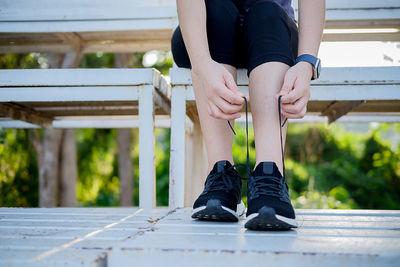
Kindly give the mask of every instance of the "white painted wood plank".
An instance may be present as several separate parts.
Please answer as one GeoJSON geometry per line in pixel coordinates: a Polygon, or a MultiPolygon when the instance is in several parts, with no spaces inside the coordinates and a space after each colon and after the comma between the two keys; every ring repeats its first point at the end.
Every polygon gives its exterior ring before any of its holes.
{"type": "Polygon", "coordinates": [[[144,30],[148,31],[155,30],[171,30],[175,28],[177,24],[177,18],[168,18],[166,19],[154,19],[132,20],[116,20],[94,21],[66,21],[44,22],[0,22],[0,33],[51,33],[60,32],[64,33],[73,32],[102,32],[125,31],[140,31],[144,30]]]}
{"type": "Polygon", "coordinates": [[[113,0],[112,4],[106,0],[51,0],[37,0],[33,2],[25,0],[0,0],[0,21],[41,21],[74,20],[86,21],[87,20],[101,20],[126,19],[161,18],[176,17],[176,8],[175,1],[171,0],[113,0]]]}
{"type": "Polygon", "coordinates": [[[7,250],[0,250],[0,266],[33,266],[37,267],[50,266],[102,266],[102,267],[106,266],[106,252],[100,250],[74,249],[68,249],[64,251],[60,252],[55,255],[40,261],[34,260],[35,258],[43,253],[43,251],[35,250],[16,250],[11,249],[7,250]]]}
{"type": "Polygon", "coordinates": [[[67,102],[74,101],[78,102],[95,101],[119,101],[138,100],[139,96],[138,86],[101,86],[93,87],[95,86],[69,87],[30,87],[0,87],[0,102],[67,102]]]}
{"type": "Polygon", "coordinates": [[[102,208],[30,209],[0,208],[0,225],[14,223],[8,227],[0,227],[0,265],[26,265],[33,266],[38,263],[42,266],[51,266],[63,264],[90,266],[101,264],[111,266],[119,266],[134,262],[146,266],[173,264],[175,266],[196,266],[196,264],[219,266],[223,263],[232,266],[242,266],[250,263],[256,266],[262,266],[266,264],[284,266],[309,266],[318,261],[320,265],[329,266],[355,265],[372,266],[396,266],[400,259],[400,211],[350,210],[296,210],[297,217],[309,225],[292,231],[265,232],[247,231],[243,228],[243,219],[238,223],[199,222],[190,219],[191,209],[179,209],[171,212],[166,209],[149,210],[102,208]],[[69,229],[57,226],[63,215],[70,226],[69,229]],[[143,224],[142,228],[122,228],[126,225],[133,225],[131,219],[143,224]],[[71,227],[85,221],[86,228],[78,227],[71,227]],[[30,224],[29,228],[17,227],[21,223],[30,224]],[[44,221],[53,225],[43,229],[44,221]],[[92,226],[103,221],[102,226],[92,226]],[[108,221],[107,214],[111,215],[108,221]]]}
{"type": "MultiPolygon", "coordinates": [[[[323,67],[319,79],[311,81],[311,85],[335,85],[342,84],[346,85],[357,84],[400,84],[400,66],[384,66],[382,67],[323,67]]],[[[171,83],[173,86],[180,85],[192,85],[190,69],[180,68],[171,68],[170,71],[171,79],[171,83]]],[[[238,85],[248,85],[247,69],[238,69],[238,85]]]]}
{"type": "MultiPolygon", "coordinates": [[[[137,214],[148,214],[138,208],[132,207],[126,208],[128,207],[100,207],[90,208],[92,207],[78,208],[63,207],[55,208],[33,208],[11,207],[0,207],[0,215],[17,214],[47,214],[51,215],[56,214],[65,215],[69,215],[73,216],[83,214],[94,216],[99,215],[110,214],[114,215],[117,214],[121,216],[128,215],[137,212],[137,214]]],[[[159,210],[154,210],[155,213],[163,211],[158,209],[159,210]]]]}
{"type": "Polygon", "coordinates": [[[206,262],[214,266],[227,263],[227,258],[234,257],[235,261],[229,262],[234,266],[242,266],[259,255],[264,256],[255,263],[259,265],[261,259],[263,263],[273,263],[283,266],[292,266],[296,259],[296,266],[309,266],[311,262],[319,261],[322,266],[338,266],[344,264],[358,264],[363,263],[367,266],[380,266],[384,264],[392,264],[400,260],[400,236],[397,230],[400,225],[400,211],[328,210],[298,210],[297,215],[304,217],[304,221],[318,221],[322,223],[322,227],[314,227],[309,228],[301,227],[296,231],[268,232],[247,231],[243,228],[244,220],[237,223],[198,222],[190,219],[190,209],[183,209],[175,212],[158,222],[154,231],[145,232],[143,236],[119,244],[108,256],[108,264],[113,267],[133,259],[137,262],[148,264],[160,264],[159,260],[166,264],[170,257],[179,257],[178,267],[194,262],[197,257],[202,257],[202,265],[206,262]],[[363,227],[355,228],[356,223],[362,226],[363,222],[369,224],[367,228],[363,227]],[[323,227],[328,225],[333,226],[330,228],[323,227]]]}
{"type": "MultiPolygon", "coordinates": [[[[327,86],[323,85],[320,86],[311,84],[310,91],[311,92],[310,101],[314,101],[355,100],[400,100],[400,84],[378,85],[331,85],[327,86]]],[[[194,94],[192,86],[187,86],[188,90],[187,97],[187,101],[191,101],[194,102],[195,100],[194,94]]],[[[248,86],[239,86],[239,88],[243,93],[248,94],[248,86]]]]}
{"type": "MultiPolygon", "coordinates": [[[[346,0],[327,0],[326,3],[326,9],[370,9],[393,8],[400,8],[400,2],[397,0],[378,0],[380,1],[372,0],[350,0],[352,1],[346,0]]],[[[292,0],[292,4],[295,9],[298,9],[298,0],[292,0]]]]}
{"type": "MultiPolygon", "coordinates": [[[[104,129],[113,128],[139,128],[139,121],[135,119],[96,119],[86,119],[84,120],[77,117],[68,119],[58,118],[52,123],[53,128],[99,128],[104,129]]],[[[400,113],[396,114],[391,113],[387,114],[379,112],[379,115],[368,113],[356,113],[350,112],[349,115],[342,116],[335,122],[348,123],[359,123],[382,122],[393,123],[400,122],[400,113]]],[[[24,129],[40,128],[39,126],[32,124],[26,122],[0,118],[0,128],[26,128],[24,129]]],[[[300,119],[289,119],[289,123],[317,123],[319,122],[328,123],[328,117],[318,115],[306,114],[304,118],[300,119]]],[[[159,118],[156,115],[155,122],[155,128],[171,128],[170,119],[159,118]]],[[[235,123],[245,124],[245,119],[243,115],[241,118],[235,120],[235,123]]],[[[248,122],[252,124],[252,116],[249,114],[248,122]]]]}
{"type": "Polygon", "coordinates": [[[184,186],[185,170],[185,138],[186,116],[186,88],[182,86],[177,86],[172,90],[171,103],[171,124],[170,157],[170,176],[169,185],[170,183],[169,192],[169,207],[172,209],[179,207],[184,207],[184,192],[185,184],[184,186]]]}
{"type": "Polygon", "coordinates": [[[16,208],[0,207],[0,216],[6,214],[64,214],[69,216],[73,216],[81,214],[84,214],[92,216],[108,214],[115,215],[125,216],[133,214],[136,216],[163,216],[168,213],[169,210],[165,207],[157,208],[150,210],[144,210],[139,208],[133,207],[97,207],[89,208],[91,207],[79,208],[70,208],[66,207],[50,208],[16,208]]]}
{"type": "Polygon", "coordinates": [[[155,146],[154,123],[154,100],[153,95],[155,90],[153,86],[142,86],[139,91],[139,204],[141,208],[150,209],[154,208],[156,203],[155,200],[155,146]]]}
{"type": "Polygon", "coordinates": [[[370,10],[366,9],[361,9],[339,10],[326,10],[326,21],[334,21],[347,20],[351,21],[351,24],[356,24],[358,20],[361,21],[365,21],[394,20],[399,20],[400,14],[400,7],[395,9],[374,9],[370,10]]]}
{"type": "Polygon", "coordinates": [[[395,85],[361,85],[339,86],[341,85],[333,86],[311,86],[311,94],[310,101],[329,101],[338,100],[336,101],[345,100],[400,100],[400,84],[395,85]]]}
{"type": "Polygon", "coordinates": [[[78,266],[105,266],[105,261],[108,250],[121,241],[128,238],[134,238],[140,232],[151,228],[157,221],[168,213],[168,209],[146,210],[134,208],[37,208],[30,209],[20,208],[0,208],[0,266],[7,265],[52,266],[65,265],[78,266]]]}
{"type": "Polygon", "coordinates": [[[145,84],[154,85],[158,85],[160,75],[158,71],[152,68],[124,69],[78,69],[36,69],[4,70],[0,70],[0,87],[7,87],[11,86],[15,87],[22,86],[101,86],[108,86],[141,85],[145,84]]]}
{"type": "Polygon", "coordinates": [[[238,235],[223,235],[215,234],[210,243],[210,236],[193,234],[185,235],[171,235],[159,233],[149,232],[137,238],[123,242],[120,246],[126,250],[133,249],[148,249],[161,248],[173,250],[181,250],[185,251],[196,250],[202,251],[213,250],[221,251],[225,250],[242,251],[259,251],[273,253],[273,252],[294,253],[338,254],[343,253],[349,254],[378,255],[394,257],[400,257],[400,238],[382,238],[372,237],[370,238],[330,236],[303,236],[294,234],[289,236],[270,236],[266,237],[254,235],[248,235],[244,232],[238,235]]]}
{"type": "MultiPolygon", "coordinates": [[[[56,117],[52,124],[53,128],[120,128],[139,128],[139,120],[138,116],[133,116],[125,115],[117,116],[111,115],[109,116],[82,116],[72,117],[68,116],[64,117],[56,117]]],[[[34,124],[29,123],[22,121],[13,120],[9,118],[0,118],[0,128],[41,128],[34,124]]],[[[170,116],[158,115],[155,119],[155,128],[170,128],[170,116]]]]}
{"type": "Polygon", "coordinates": [[[213,250],[193,251],[166,249],[142,250],[132,250],[112,252],[110,256],[107,258],[108,266],[119,266],[134,259],[135,263],[141,266],[155,266],[159,265],[172,266],[180,266],[184,267],[189,265],[194,267],[213,266],[236,266],[241,267],[245,265],[254,266],[313,266],[317,263],[320,265],[331,267],[356,266],[395,266],[398,262],[398,258],[393,259],[380,257],[373,255],[368,256],[360,255],[351,255],[344,253],[335,255],[329,254],[301,253],[281,252],[271,253],[259,251],[239,251],[225,250],[221,251],[213,250]]]}
{"type": "MultiPolygon", "coordinates": [[[[35,5],[31,5],[29,1],[19,0],[1,0],[0,3],[3,7],[0,13],[0,21],[22,21],[26,20],[33,21],[37,20],[41,21],[52,20],[50,21],[63,20],[108,20],[120,18],[133,19],[176,17],[176,12],[175,1],[147,1],[143,0],[137,1],[119,0],[110,6],[108,1],[104,0],[94,2],[89,0],[79,1],[75,0],[71,1],[57,1],[57,5],[54,5],[54,1],[48,0],[41,0],[35,5]]],[[[372,11],[372,17],[370,14],[369,19],[380,16],[383,13],[392,9],[400,8],[398,1],[394,0],[390,1],[346,1],[342,0],[340,1],[327,1],[326,6],[328,15],[331,11],[350,11],[355,12],[360,11],[365,12],[372,11]]],[[[293,2],[296,13],[298,8],[297,1],[293,2]]],[[[353,16],[356,19],[360,16],[353,16]]],[[[393,16],[393,18],[398,18],[398,16],[393,16]]]]}

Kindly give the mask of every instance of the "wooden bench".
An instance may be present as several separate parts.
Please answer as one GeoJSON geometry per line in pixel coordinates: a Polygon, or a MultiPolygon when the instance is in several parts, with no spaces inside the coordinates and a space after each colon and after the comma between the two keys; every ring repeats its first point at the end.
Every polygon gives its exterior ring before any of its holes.
{"type": "MultiPolygon", "coordinates": [[[[27,0],[0,0],[0,53],[25,53],[38,52],[49,53],[52,59],[48,62],[50,68],[77,68],[84,53],[110,52],[117,53],[128,53],[146,51],[154,49],[169,50],[172,30],[177,24],[175,0],[116,0],[111,2],[107,0],[41,0],[34,2],[27,0]],[[62,62],[57,61],[62,56],[62,62]]],[[[92,101],[88,107],[82,107],[70,106],[72,102],[63,102],[63,108],[57,107],[36,107],[56,116],[56,120],[52,122],[26,112],[23,116],[17,116],[15,104],[13,108],[14,116],[25,121],[0,118],[0,126],[13,127],[38,127],[37,124],[26,123],[26,118],[35,118],[35,123],[41,124],[40,120],[57,128],[84,128],[92,127],[111,128],[142,127],[142,122],[137,119],[137,107],[120,104],[115,105],[110,101],[92,101]]],[[[132,183],[129,164],[130,155],[129,150],[120,150],[119,157],[124,156],[125,161],[119,160],[120,184],[120,205],[130,205],[132,197],[130,190],[122,190],[123,185],[132,183]]],[[[64,187],[62,195],[69,196],[67,201],[61,200],[62,205],[72,205],[76,202],[74,181],[77,179],[75,170],[75,177],[68,179],[68,187],[64,187]]],[[[54,205],[55,199],[53,193],[58,190],[43,190],[40,186],[40,199],[51,199],[42,205],[54,205]]],[[[156,126],[169,127],[169,116],[167,111],[164,116],[157,113],[156,126]]],[[[115,55],[115,66],[119,68],[127,67],[124,55],[115,55]]],[[[73,142],[73,131],[69,130],[62,133],[68,133],[69,144],[73,142]]],[[[61,161],[66,162],[65,158],[70,158],[69,163],[75,159],[70,152],[61,161]]],[[[128,136],[130,131],[120,130],[118,136],[128,136]]],[[[151,165],[148,178],[152,179],[155,166],[151,165]]],[[[148,84],[147,80],[140,81],[140,76],[135,80],[137,84],[148,84]]],[[[50,181],[56,178],[52,173],[47,176],[50,181]]],[[[6,110],[6,114],[10,115],[10,105],[6,110]]],[[[40,180],[48,179],[41,175],[40,180]]],[[[60,177],[62,182],[68,178],[60,177]]],[[[51,149],[44,149],[46,154],[51,149]]],[[[19,74],[22,80],[23,71],[19,74]]],[[[56,131],[45,131],[54,134],[56,131]]],[[[153,97],[159,97],[156,93],[153,97]]],[[[38,168],[43,169],[44,165],[38,168]]]]}
{"type": "Polygon", "coordinates": [[[19,53],[40,52],[66,53],[75,52],[83,53],[110,52],[127,53],[135,51],[147,51],[155,49],[169,50],[172,30],[177,25],[177,20],[175,0],[116,0],[111,2],[107,0],[39,0],[34,2],[27,0],[0,0],[0,53],[19,53]]]}
{"type": "MultiPolygon", "coordinates": [[[[377,1],[373,0],[326,0],[326,14],[325,29],[322,41],[396,41],[400,40],[400,1],[394,0],[381,0],[377,1]]],[[[298,17],[298,1],[294,0],[293,4],[295,8],[296,20],[298,17]]]]}
{"type": "MultiPolygon", "coordinates": [[[[89,0],[39,0],[35,1],[19,0],[0,0],[0,53],[17,53],[42,52],[67,53],[119,52],[146,51],[154,49],[169,50],[172,31],[178,24],[175,0],[116,0],[111,4],[106,0],[98,0],[94,2],[89,0]]],[[[396,0],[355,0],[351,1],[343,0],[327,0],[326,5],[326,32],[323,37],[323,41],[396,41],[400,39],[400,2],[396,0]],[[366,28],[379,28],[379,30],[365,31],[366,28]]],[[[298,19],[298,1],[294,0],[295,18],[298,19]]]]}
{"type": "Polygon", "coordinates": [[[169,97],[171,88],[162,75],[154,69],[36,69],[34,70],[0,70],[0,117],[9,117],[15,120],[21,120],[45,127],[51,127],[59,121],[63,121],[63,116],[71,117],[88,116],[92,117],[110,115],[138,115],[139,121],[139,173],[140,177],[139,186],[139,202],[141,208],[151,208],[155,207],[154,120],[154,115],[168,115],[170,111],[169,97]]]}
{"type": "MultiPolygon", "coordinates": [[[[331,122],[346,114],[357,115],[365,113],[369,115],[400,115],[400,67],[328,67],[323,69],[319,79],[311,82],[311,96],[308,106],[308,114],[324,116],[331,122]]],[[[195,99],[189,69],[174,68],[170,70],[172,88],[171,105],[171,138],[170,171],[170,207],[176,207],[191,206],[194,200],[201,192],[206,174],[207,164],[197,111],[195,104],[195,99]]],[[[238,70],[238,87],[248,95],[248,80],[245,70],[238,70]]]]}

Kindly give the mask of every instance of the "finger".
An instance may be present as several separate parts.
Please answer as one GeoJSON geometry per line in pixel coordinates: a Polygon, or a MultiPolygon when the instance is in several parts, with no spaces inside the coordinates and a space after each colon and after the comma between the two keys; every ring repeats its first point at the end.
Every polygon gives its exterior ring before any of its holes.
{"type": "Polygon", "coordinates": [[[217,90],[217,95],[218,95],[224,99],[226,101],[233,104],[242,105],[244,104],[244,100],[243,97],[237,94],[228,88],[226,87],[220,88],[220,86],[217,90]]]}
{"type": "Polygon", "coordinates": [[[234,80],[232,75],[227,70],[223,75],[223,76],[225,83],[225,84],[231,91],[240,92],[239,88],[237,86],[236,82],[234,80]]]}
{"type": "Polygon", "coordinates": [[[210,105],[211,112],[211,116],[217,119],[233,120],[241,117],[240,113],[231,114],[227,114],[222,111],[216,106],[213,104],[210,105]]]}
{"type": "Polygon", "coordinates": [[[296,78],[297,77],[293,75],[292,76],[290,72],[286,72],[284,80],[284,82],[280,91],[277,95],[276,98],[280,97],[278,96],[281,95],[285,95],[292,91],[296,78]]]}
{"type": "Polygon", "coordinates": [[[302,97],[305,96],[305,92],[308,91],[304,88],[303,88],[296,86],[298,87],[294,87],[292,91],[291,91],[287,94],[283,96],[282,97],[281,102],[282,100],[282,104],[293,103],[294,103],[302,97]]]}
{"type": "Polygon", "coordinates": [[[283,115],[288,118],[291,119],[300,119],[304,117],[306,113],[306,107],[304,107],[302,111],[298,113],[294,114],[295,113],[288,113],[283,111],[282,114],[283,115]]]}
{"type": "Polygon", "coordinates": [[[229,89],[235,94],[241,98],[246,97],[248,100],[248,96],[241,92],[237,85],[232,76],[228,71],[223,77],[224,77],[225,83],[228,89],[229,89]]]}
{"type": "Polygon", "coordinates": [[[296,114],[301,112],[307,104],[307,102],[308,102],[306,97],[301,97],[301,98],[297,100],[294,104],[283,104],[281,105],[281,109],[286,112],[296,114]]]}
{"type": "Polygon", "coordinates": [[[228,114],[232,114],[240,112],[242,109],[243,105],[239,105],[231,104],[226,101],[222,98],[217,98],[214,103],[222,112],[228,114]]]}

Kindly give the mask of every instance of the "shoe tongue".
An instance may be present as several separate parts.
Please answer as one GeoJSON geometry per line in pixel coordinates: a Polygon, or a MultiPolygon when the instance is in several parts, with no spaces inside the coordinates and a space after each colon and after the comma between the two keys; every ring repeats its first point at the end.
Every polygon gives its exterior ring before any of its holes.
{"type": "Polygon", "coordinates": [[[218,172],[218,173],[223,171],[225,169],[232,166],[232,165],[229,161],[225,160],[221,160],[221,161],[216,162],[213,168],[212,172],[218,172]]]}
{"type": "Polygon", "coordinates": [[[267,175],[279,177],[283,177],[282,176],[275,162],[271,162],[267,161],[268,162],[260,162],[257,166],[254,172],[255,175],[267,175]]]}

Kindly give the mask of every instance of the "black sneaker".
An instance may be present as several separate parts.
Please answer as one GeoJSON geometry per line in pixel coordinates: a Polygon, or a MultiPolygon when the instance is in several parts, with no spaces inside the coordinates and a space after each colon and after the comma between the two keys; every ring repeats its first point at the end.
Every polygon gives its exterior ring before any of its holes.
{"type": "Polygon", "coordinates": [[[238,173],[234,168],[229,161],[224,160],[216,162],[206,180],[204,190],[195,202],[193,206],[192,218],[202,220],[214,221],[237,222],[240,216],[244,214],[245,207],[243,202],[241,200],[241,179],[238,173]]]}
{"type": "Polygon", "coordinates": [[[287,230],[291,228],[297,228],[297,223],[295,219],[295,213],[290,201],[288,191],[288,187],[278,168],[274,162],[260,162],[256,168],[251,174],[249,178],[248,185],[247,199],[248,207],[246,215],[247,217],[244,227],[252,230],[287,230]]]}

